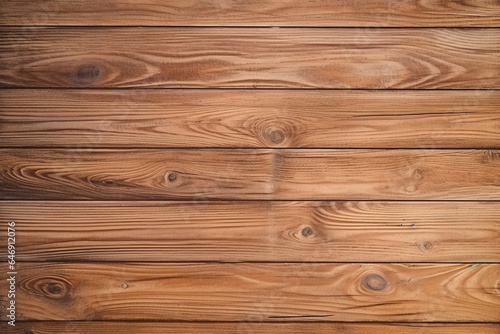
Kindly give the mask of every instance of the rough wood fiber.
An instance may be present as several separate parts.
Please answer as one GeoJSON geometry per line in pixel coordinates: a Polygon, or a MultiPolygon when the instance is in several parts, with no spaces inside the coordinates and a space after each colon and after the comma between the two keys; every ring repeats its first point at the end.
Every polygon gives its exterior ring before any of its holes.
{"type": "Polygon", "coordinates": [[[299,26],[333,27],[370,26],[378,27],[449,26],[461,27],[500,26],[500,5],[498,1],[484,0],[435,1],[429,0],[410,1],[380,0],[358,1],[334,0],[312,0],[307,1],[293,0],[205,0],[189,1],[167,0],[145,0],[137,1],[113,0],[104,2],[99,0],[54,0],[49,2],[33,0],[8,0],[0,8],[0,25],[28,25],[33,26],[48,25],[93,26],[128,25],[151,26],[299,26]]]}
{"type": "Polygon", "coordinates": [[[432,89],[436,88],[471,89],[500,88],[500,29],[337,29],[322,29],[168,28],[39,28],[32,34],[26,34],[24,28],[4,28],[0,29],[3,35],[0,45],[3,59],[0,69],[0,87],[156,87],[245,88],[367,88],[371,89],[404,88],[432,89]]]}
{"type": "MultiPolygon", "coordinates": [[[[160,319],[164,320],[231,321],[361,321],[500,322],[499,265],[429,264],[406,265],[402,264],[227,264],[185,263],[181,264],[101,263],[18,263],[19,288],[16,296],[19,320],[89,320],[160,319]]],[[[7,280],[0,280],[0,288],[6,292],[7,280]]],[[[3,294],[0,301],[6,303],[3,294]]]]}
{"type": "Polygon", "coordinates": [[[416,148],[500,148],[500,91],[372,91],[218,90],[82,90],[13,89],[0,91],[0,145],[6,147],[29,147],[35,144],[39,147],[114,147],[118,148],[143,147],[261,147],[416,148]]]}
{"type": "MultiPolygon", "coordinates": [[[[121,334],[140,333],[163,334],[193,333],[216,334],[232,334],[236,333],[243,334],[266,334],[270,333],[281,334],[302,334],[306,333],[317,334],[416,334],[468,334],[472,333],[489,334],[498,334],[500,330],[499,324],[469,324],[417,323],[372,324],[360,323],[279,323],[257,322],[208,323],[190,322],[118,322],[114,321],[98,322],[59,321],[57,322],[24,322],[17,324],[15,330],[11,330],[11,334],[51,334],[55,333],[66,334],[82,333],[91,334],[121,334]]],[[[1,322],[0,327],[6,328],[5,324],[1,322]]]]}
{"type": "Polygon", "coordinates": [[[500,200],[500,152],[493,150],[317,150],[310,149],[292,150],[249,149],[243,150],[140,150],[73,149],[1,149],[0,154],[4,157],[0,162],[0,185],[3,189],[0,199],[119,200],[211,199],[310,200],[443,200],[447,199],[472,200],[500,200]]]}
{"type": "MultiPolygon", "coordinates": [[[[0,221],[16,220],[18,226],[17,237],[18,261],[149,261],[209,261],[336,262],[500,262],[500,203],[455,202],[219,202],[70,202],[7,201],[0,203],[0,221]]],[[[7,234],[0,234],[0,245],[5,245],[7,234]]],[[[6,260],[6,247],[2,247],[2,255],[6,260]]]]}

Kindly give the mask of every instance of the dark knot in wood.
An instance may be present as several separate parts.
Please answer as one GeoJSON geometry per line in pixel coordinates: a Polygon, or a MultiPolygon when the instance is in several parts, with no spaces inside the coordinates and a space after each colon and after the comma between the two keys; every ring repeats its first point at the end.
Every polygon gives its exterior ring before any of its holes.
{"type": "Polygon", "coordinates": [[[177,174],[175,173],[170,173],[168,176],[168,180],[171,182],[173,182],[177,180],[177,174]]]}
{"type": "Polygon", "coordinates": [[[304,237],[308,237],[312,235],[314,232],[310,227],[306,227],[302,229],[302,232],[301,232],[304,237]]]}
{"type": "Polygon", "coordinates": [[[34,286],[40,293],[49,298],[54,299],[62,300],[67,298],[71,289],[71,285],[63,279],[55,278],[51,278],[41,279],[40,281],[36,282],[34,286]]]}
{"type": "Polygon", "coordinates": [[[46,285],[46,287],[47,291],[51,294],[59,295],[59,294],[63,293],[64,289],[64,288],[61,284],[57,283],[50,283],[46,285]]]}
{"type": "Polygon", "coordinates": [[[383,290],[387,287],[388,283],[386,279],[382,275],[373,273],[374,274],[369,274],[364,277],[363,280],[363,285],[367,288],[371,290],[379,291],[383,290]]]}
{"type": "Polygon", "coordinates": [[[100,73],[99,68],[93,65],[84,65],[79,68],[77,72],[77,78],[79,83],[84,84],[89,84],[95,82],[99,76],[100,73]]]}
{"type": "Polygon", "coordinates": [[[270,140],[275,144],[279,144],[283,142],[285,138],[285,133],[281,130],[278,129],[271,131],[269,135],[270,140]]]}

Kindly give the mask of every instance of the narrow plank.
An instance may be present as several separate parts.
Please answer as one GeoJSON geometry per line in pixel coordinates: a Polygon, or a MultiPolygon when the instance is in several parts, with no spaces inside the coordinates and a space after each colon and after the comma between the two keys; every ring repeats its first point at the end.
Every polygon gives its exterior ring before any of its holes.
{"type": "Polygon", "coordinates": [[[180,150],[38,149],[0,149],[0,173],[1,199],[119,200],[217,199],[304,200],[447,200],[500,200],[500,152],[493,150],[337,150],[291,149],[201,150],[180,150]]]}
{"type": "Polygon", "coordinates": [[[362,323],[275,323],[253,322],[220,323],[216,322],[203,323],[183,322],[122,322],[112,321],[100,322],[58,321],[56,322],[23,322],[17,323],[15,329],[8,328],[4,321],[0,324],[0,328],[5,328],[5,333],[8,329],[13,334],[51,334],[56,333],[65,334],[83,333],[92,334],[127,334],[134,333],[171,334],[186,333],[227,334],[242,333],[267,334],[271,333],[280,334],[301,334],[305,333],[318,334],[364,334],[368,333],[377,334],[420,334],[424,333],[443,334],[468,334],[472,333],[491,334],[498,334],[500,330],[500,324],[460,324],[438,323],[402,323],[386,324],[374,323],[370,324],[362,323]]]}
{"type": "MultiPolygon", "coordinates": [[[[0,202],[0,221],[15,221],[17,233],[17,261],[152,261],[225,261],[316,262],[500,262],[500,203],[493,202],[247,202],[52,202],[21,201],[17,202],[0,202]]],[[[6,245],[7,234],[0,234],[0,245],[6,245]]],[[[6,247],[2,247],[2,257],[7,260],[6,247]]]]}
{"type": "Polygon", "coordinates": [[[12,89],[0,91],[0,145],[4,147],[101,147],[105,148],[156,147],[266,147],[353,148],[500,148],[500,91],[489,90],[467,91],[394,91],[228,90],[95,90],[12,89]]]}
{"type": "Polygon", "coordinates": [[[337,29],[193,28],[189,29],[175,28],[40,28],[33,34],[26,33],[23,27],[5,28],[0,29],[3,35],[0,45],[2,64],[0,68],[0,87],[145,87],[288,88],[367,88],[371,89],[402,88],[433,89],[437,88],[474,89],[500,88],[500,29],[337,29]]]}
{"type": "Polygon", "coordinates": [[[286,0],[275,1],[269,0],[227,0],[223,1],[199,0],[190,2],[170,0],[143,0],[134,2],[123,0],[112,0],[104,2],[96,0],[55,0],[42,2],[34,0],[9,0],[0,9],[0,25],[23,25],[38,26],[42,25],[99,26],[123,26],[127,25],[150,26],[313,26],[333,27],[368,26],[382,27],[441,26],[475,27],[500,25],[500,5],[497,1],[481,0],[438,1],[384,0],[356,1],[334,0],[316,0],[312,1],[286,0]]]}
{"type": "MultiPolygon", "coordinates": [[[[215,264],[199,263],[165,264],[142,263],[17,263],[18,290],[16,297],[18,320],[150,320],[215,321],[371,321],[494,322],[500,320],[500,300],[498,283],[500,279],[500,265],[430,264],[407,265],[401,264],[215,264]]],[[[7,279],[0,280],[2,291],[7,290],[7,279]]],[[[1,300],[4,307],[6,299],[3,294],[1,300]]]]}

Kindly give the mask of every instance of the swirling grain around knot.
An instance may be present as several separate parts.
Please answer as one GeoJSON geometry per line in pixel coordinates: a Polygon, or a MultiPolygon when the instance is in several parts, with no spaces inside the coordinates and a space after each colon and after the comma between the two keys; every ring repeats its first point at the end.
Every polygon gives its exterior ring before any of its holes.
{"type": "Polygon", "coordinates": [[[61,302],[68,302],[72,300],[72,296],[73,284],[63,276],[52,275],[41,277],[32,277],[21,280],[20,287],[26,294],[61,302]]]}
{"type": "Polygon", "coordinates": [[[6,39],[16,46],[14,51],[7,49],[2,55],[6,70],[0,69],[0,87],[152,87],[175,88],[183,87],[212,88],[320,88],[409,89],[413,88],[492,89],[500,87],[498,52],[500,48],[497,29],[480,30],[438,29],[401,29],[363,30],[359,28],[344,29],[342,34],[333,34],[326,29],[199,28],[186,29],[164,28],[130,28],[119,29],[89,28],[43,29],[31,38],[23,38],[22,28],[5,28],[6,39]]]}
{"type": "Polygon", "coordinates": [[[286,118],[284,117],[279,119],[262,117],[264,118],[253,118],[244,122],[244,127],[250,129],[252,137],[258,138],[262,146],[267,147],[292,147],[297,145],[297,137],[301,132],[300,125],[302,122],[298,119],[286,118]]]}

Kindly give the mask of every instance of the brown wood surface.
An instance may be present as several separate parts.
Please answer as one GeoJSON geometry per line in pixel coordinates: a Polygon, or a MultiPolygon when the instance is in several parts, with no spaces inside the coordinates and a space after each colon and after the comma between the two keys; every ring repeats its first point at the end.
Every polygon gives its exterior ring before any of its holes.
{"type": "Polygon", "coordinates": [[[30,334],[69,333],[268,333],[500,334],[500,1],[496,0],[105,0],[11,0],[0,3],[0,220],[5,228],[0,235],[0,257],[5,264],[0,275],[0,332],[30,334]],[[16,327],[7,326],[9,281],[9,271],[16,271],[16,327]],[[7,221],[16,221],[15,265],[7,270],[7,221]]]}
{"type": "MultiPolygon", "coordinates": [[[[293,264],[273,263],[269,264],[171,263],[75,263],[63,264],[62,263],[17,263],[19,288],[16,297],[18,320],[147,320],[151,319],[213,321],[361,321],[500,322],[499,265],[491,264],[314,264],[293,264]]],[[[7,291],[7,280],[1,279],[0,284],[2,291],[7,291]]],[[[5,295],[0,300],[5,308],[5,295]]]]}
{"type": "Polygon", "coordinates": [[[366,91],[222,90],[94,90],[13,89],[0,91],[0,145],[4,147],[114,147],[118,148],[143,147],[261,147],[414,148],[500,148],[500,91],[366,91]]]}
{"type": "MultiPolygon", "coordinates": [[[[245,202],[69,202],[8,201],[0,203],[0,221],[16,220],[18,261],[136,261],[210,261],[335,262],[500,262],[500,203],[495,202],[245,202]]],[[[0,234],[1,255],[6,259],[5,247],[7,234],[0,234]]]]}
{"type": "Polygon", "coordinates": [[[216,334],[232,334],[236,333],[243,334],[265,334],[269,333],[282,334],[302,334],[306,333],[317,334],[417,334],[469,334],[473,333],[482,334],[498,334],[500,330],[500,324],[460,324],[426,323],[401,323],[387,324],[373,323],[369,324],[365,323],[280,323],[258,322],[235,322],[229,323],[207,322],[126,322],[109,321],[101,322],[92,321],[76,322],[59,321],[57,322],[22,322],[17,324],[14,330],[8,328],[4,323],[0,323],[0,329],[4,328],[10,330],[12,334],[46,334],[63,333],[72,334],[76,333],[97,334],[121,334],[140,333],[163,334],[193,333],[216,334]]]}
{"type": "Polygon", "coordinates": [[[49,149],[1,149],[0,154],[4,157],[0,162],[0,185],[3,189],[0,199],[119,200],[213,199],[310,200],[446,200],[500,200],[500,152],[493,150],[331,150],[306,149],[298,150],[282,149],[208,150],[171,150],[49,149]]]}
{"type": "Polygon", "coordinates": [[[0,69],[0,87],[142,87],[261,88],[366,88],[374,89],[401,88],[433,89],[437,88],[470,89],[500,88],[500,29],[335,29],[199,28],[140,28],[128,27],[106,28],[40,28],[31,34],[21,27],[5,28],[0,29],[3,37],[0,43],[2,62],[0,69]]]}
{"type": "Polygon", "coordinates": [[[95,0],[56,0],[48,1],[26,0],[8,0],[0,8],[0,25],[18,25],[41,26],[45,25],[96,26],[121,26],[128,25],[151,26],[310,26],[332,27],[359,26],[387,27],[396,26],[401,27],[424,26],[439,27],[452,26],[461,27],[484,26],[500,26],[500,5],[498,1],[486,0],[470,0],[440,1],[425,0],[415,1],[379,0],[359,1],[337,0],[311,0],[307,1],[293,0],[207,0],[187,1],[165,0],[144,0],[138,1],[116,0],[105,1],[95,0]]]}

